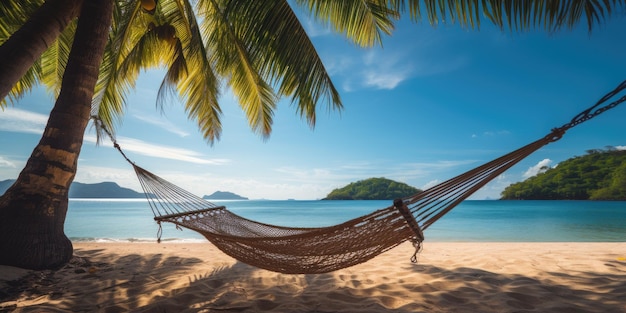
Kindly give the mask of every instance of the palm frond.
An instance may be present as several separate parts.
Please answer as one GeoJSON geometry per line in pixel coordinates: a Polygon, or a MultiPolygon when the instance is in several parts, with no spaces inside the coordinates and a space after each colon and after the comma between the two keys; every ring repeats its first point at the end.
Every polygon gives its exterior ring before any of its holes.
{"type": "Polygon", "coordinates": [[[457,22],[465,27],[478,28],[483,16],[499,27],[522,31],[537,28],[543,28],[551,33],[564,28],[573,28],[584,20],[590,33],[596,25],[601,24],[621,6],[622,10],[626,5],[625,0],[512,0],[469,0],[465,1],[451,0],[391,0],[389,5],[403,11],[408,7],[411,18],[415,20],[420,20],[425,17],[433,26],[441,21],[457,22]]]}
{"type": "Polygon", "coordinates": [[[216,97],[214,86],[206,80],[196,79],[205,75],[200,67],[190,67],[189,72],[183,79],[179,81],[177,87],[181,96],[185,101],[185,107],[189,118],[196,121],[204,137],[212,144],[221,137],[222,125],[220,118],[222,112],[216,97]]]}
{"type": "Polygon", "coordinates": [[[236,3],[239,1],[227,1],[208,0],[199,2],[201,11],[205,13],[203,17],[205,22],[202,31],[209,47],[211,61],[215,66],[216,71],[222,76],[228,78],[228,84],[239,101],[240,105],[245,113],[253,131],[267,138],[271,132],[274,110],[276,106],[277,98],[271,87],[263,78],[259,72],[259,67],[254,58],[255,54],[250,48],[250,41],[244,41],[244,33],[249,25],[259,20],[245,20],[240,14],[236,14],[238,8],[255,2],[236,3]]]}
{"type": "MultiPolygon", "coordinates": [[[[139,75],[138,70],[121,74],[120,67],[124,60],[139,39],[144,34],[148,24],[152,21],[151,17],[143,12],[139,1],[116,1],[113,17],[114,21],[102,64],[92,104],[92,115],[97,116],[103,126],[113,133],[121,121],[126,105],[126,98],[129,91],[135,86],[135,82],[139,75]]],[[[100,131],[98,138],[102,138],[100,131]]]]}
{"type": "MultiPolygon", "coordinates": [[[[22,27],[35,11],[43,4],[44,0],[23,1],[0,1],[0,45],[4,43],[12,34],[22,27]]],[[[13,87],[9,92],[5,98],[0,100],[0,108],[5,106],[10,103],[15,103],[23,97],[28,92],[41,83],[42,63],[41,58],[34,63],[13,87]]],[[[67,30],[69,34],[73,34],[73,30],[67,30]]],[[[66,37],[58,40],[68,40],[66,37]]]]}
{"type": "Polygon", "coordinates": [[[382,43],[382,38],[383,34],[390,35],[394,29],[394,23],[400,16],[397,5],[390,4],[389,1],[383,0],[348,1],[344,0],[297,0],[296,3],[301,6],[306,8],[321,22],[331,26],[334,30],[345,35],[359,45],[363,47],[368,47],[382,43]]]}
{"type": "Polygon", "coordinates": [[[57,39],[42,55],[40,59],[41,61],[40,82],[46,86],[49,92],[53,94],[55,98],[59,94],[63,77],[73,41],[74,35],[76,30],[77,22],[73,20],[60,35],[57,39]]]}
{"type": "Polygon", "coordinates": [[[187,66],[182,76],[176,81],[169,79],[173,75],[168,74],[161,86],[157,100],[158,105],[162,105],[166,95],[173,95],[174,88],[178,89],[179,94],[183,101],[189,118],[196,121],[204,137],[212,144],[221,137],[222,125],[220,120],[221,110],[218,100],[219,94],[219,83],[215,74],[204,45],[204,41],[195,13],[200,10],[192,7],[189,1],[176,0],[178,1],[161,1],[164,19],[176,27],[178,37],[187,66]]]}
{"type": "Polygon", "coordinates": [[[157,106],[162,107],[164,102],[167,97],[167,94],[175,94],[175,85],[188,74],[188,70],[186,60],[183,54],[181,41],[176,38],[176,42],[170,47],[171,51],[171,57],[167,58],[171,60],[167,65],[168,70],[157,94],[157,106]]]}
{"type": "Polygon", "coordinates": [[[38,76],[41,70],[41,66],[40,62],[35,62],[13,87],[11,91],[7,95],[4,99],[0,100],[0,109],[5,107],[9,104],[14,104],[18,102],[25,95],[35,87],[39,84],[38,76]]]}
{"type": "Polygon", "coordinates": [[[258,66],[263,77],[277,87],[277,95],[282,96],[290,96],[292,101],[301,117],[306,118],[310,126],[315,126],[317,105],[321,102],[327,103],[329,109],[341,110],[342,106],[339,94],[332,82],[315,48],[303,27],[287,1],[269,1],[265,3],[257,1],[253,4],[247,4],[238,8],[237,15],[242,17],[243,21],[259,20],[263,22],[253,23],[242,23],[240,27],[243,40],[248,43],[252,58],[258,66]]]}
{"type": "Polygon", "coordinates": [[[8,38],[24,24],[32,14],[34,12],[43,4],[43,0],[20,1],[4,0],[0,2],[0,45],[5,42],[8,38]]]}

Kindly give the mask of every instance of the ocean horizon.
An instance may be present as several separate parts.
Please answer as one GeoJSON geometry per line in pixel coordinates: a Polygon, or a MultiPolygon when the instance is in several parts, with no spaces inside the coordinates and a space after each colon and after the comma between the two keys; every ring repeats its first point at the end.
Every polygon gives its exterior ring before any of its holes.
{"type": "MultiPolygon", "coordinates": [[[[425,241],[468,242],[619,242],[626,241],[626,201],[496,200],[466,200],[425,230],[425,241]]],[[[159,227],[154,220],[147,199],[71,199],[65,225],[65,233],[72,241],[79,242],[91,241],[98,242],[156,242],[159,227]]],[[[392,205],[392,200],[213,200],[214,204],[226,206],[230,211],[249,219],[269,224],[292,227],[320,227],[334,225],[392,205]]],[[[170,223],[162,223],[162,242],[207,242],[199,233],[186,229],[180,230],[170,223]]]]}

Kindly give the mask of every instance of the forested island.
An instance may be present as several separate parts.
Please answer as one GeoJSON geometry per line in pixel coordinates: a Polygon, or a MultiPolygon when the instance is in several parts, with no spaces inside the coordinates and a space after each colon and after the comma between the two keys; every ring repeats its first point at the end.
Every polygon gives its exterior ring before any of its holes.
{"type": "Polygon", "coordinates": [[[403,183],[398,182],[384,178],[371,178],[348,184],[347,186],[337,189],[335,189],[326,196],[323,200],[391,200],[408,196],[421,192],[421,190],[403,183]]]}
{"type": "Polygon", "coordinates": [[[501,194],[501,199],[506,200],[626,200],[626,150],[617,150],[612,147],[605,150],[589,150],[586,155],[572,158],[560,163],[555,168],[543,168],[540,174],[509,186],[501,194]]]}

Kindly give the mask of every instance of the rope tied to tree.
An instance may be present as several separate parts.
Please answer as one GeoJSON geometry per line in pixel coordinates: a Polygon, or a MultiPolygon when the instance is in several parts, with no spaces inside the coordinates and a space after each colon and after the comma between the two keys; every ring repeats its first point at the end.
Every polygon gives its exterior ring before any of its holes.
{"type": "Polygon", "coordinates": [[[92,114],[91,119],[93,120],[97,130],[101,130],[105,132],[113,143],[114,148],[116,148],[124,158],[124,159],[132,165],[136,164],[130,160],[122,150],[115,137],[110,130],[106,127],[105,126],[100,117],[92,114]]]}

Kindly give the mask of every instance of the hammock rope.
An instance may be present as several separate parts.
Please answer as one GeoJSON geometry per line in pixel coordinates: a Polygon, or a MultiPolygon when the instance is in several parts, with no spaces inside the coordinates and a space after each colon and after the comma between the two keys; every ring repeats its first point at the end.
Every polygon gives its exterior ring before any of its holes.
{"type": "Polygon", "coordinates": [[[626,89],[626,80],[595,104],[562,126],[554,129],[544,137],[527,145],[412,196],[395,200],[390,206],[334,226],[313,228],[284,227],[252,221],[197,196],[138,166],[127,157],[112,134],[102,124],[98,117],[93,117],[95,125],[108,134],[116,148],[133,168],[140,182],[159,228],[159,242],[161,233],[160,223],[168,222],[200,233],[223,252],[240,261],[261,268],[278,272],[295,274],[306,273],[325,273],[362,263],[407,241],[411,241],[416,249],[411,259],[415,263],[424,238],[423,231],[476,191],[526,157],[549,143],[557,141],[571,128],[617,106],[626,100],[626,94],[609,103],[604,104],[626,89]]]}

